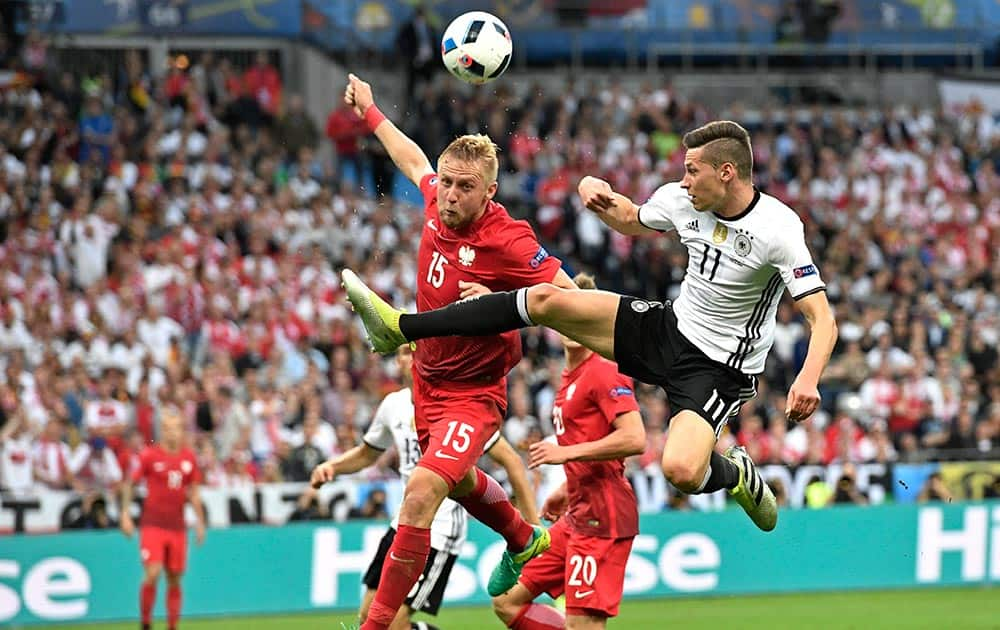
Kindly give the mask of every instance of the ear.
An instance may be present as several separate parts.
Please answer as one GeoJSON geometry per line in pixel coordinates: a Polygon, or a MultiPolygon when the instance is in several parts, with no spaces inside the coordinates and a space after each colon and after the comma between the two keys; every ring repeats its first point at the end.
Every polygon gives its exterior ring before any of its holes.
{"type": "Polygon", "coordinates": [[[486,192],[486,200],[488,201],[493,199],[495,195],[498,188],[498,184],[497,181],[492,181],[488,186],[486,192]]]}
{"type": "Polygon", "coordinates": [[[723,182],[727,183],[738,178],[738,174],[735,165],[730,162],[724,162],[719,168],[718,172],[723,182]]]}

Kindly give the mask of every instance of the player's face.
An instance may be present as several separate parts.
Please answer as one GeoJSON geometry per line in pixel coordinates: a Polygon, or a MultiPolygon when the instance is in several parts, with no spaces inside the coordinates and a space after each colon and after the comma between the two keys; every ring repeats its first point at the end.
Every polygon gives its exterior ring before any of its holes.
{"type": "Polygon", "coordinates": [[[708,163],[701,160],[702,148],[695,148],[687,151],[685,159],[685,174],[681,182],[681,187],[687,191],[691,198],[694,209],[700,212],[716,210],[722,207],[727,192],[725,166],[717,168],[708,163]]]}
{"type": "Polygon", "coordinates": [[[497,188],[497,183],[487,181],[483,165],[478,162],[462,161],[446,156],[439,159],[437,197],[440,221],[451,229],[463,228],[481,216],[488,201],[493,198],[497,188]]]}
{"type": "Polygon", "coordinates": [[[161,438],[164,445],[169,449],[176,449],[180,447],[183,439],[183,431],[181,418],[176,416],[167,416],[163,421],[161,425],[161,438]]]}
{"type": "Polygon", "coordinates": [[[404,382],[408,382],[411,377],[411,372],[413,361],[413,356],[409,346],[408,345],[404,345],[397,350],[396,359],[396,363],[400,373],[400,376],[404,382]]]}

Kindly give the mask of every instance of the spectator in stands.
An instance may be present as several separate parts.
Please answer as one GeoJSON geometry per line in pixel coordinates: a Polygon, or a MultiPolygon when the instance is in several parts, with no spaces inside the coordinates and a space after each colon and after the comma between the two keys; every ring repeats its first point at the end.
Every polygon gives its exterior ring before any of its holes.
{"type": "Polygon", "coordinates": [[[255,55],[254,64],[246,70],[243,76],[244,89],[249,96],[254,99],[268,124],[276,120],[282,110],[282,83],[279,73],[269,60],[267,52],[259,50],[255,55]]]}
{"type": "Polygon", "coordinates": [[[33,463],[35,481],[50,489],[59,490],[68,489],[73,481],[73,474],[69,465],[70,454],[69,448],[62,439],[64,427],[62,421],[55,419],[50,419],[35,444],[31,459],[33,463]]]}
{"type": "Polygon", "coordinates": [[[350,509],[348,514],[348,518],[353,519],[374,519],[387,520],[389,516],[386,504],[386,494],[384,490],[375,486],[369,492],[367,496],[361,505],[350,509]]]}
{"type": "Polygon", "coordinates": [[[79,159],[81,163],[85,164],[91,161],[99,161],[101,165],[106,165],[110,159],[110,150],[114,140],[115,127],[112,117],[105,111],[100,93],[92,93],[87,95],[84,105],[84,111],[80,124],[80,133],[81,139],[79,159]]]}
{"type": "MultiPolygon", "coordinates": [[[[19,406],[7,419],[6,423],[0,431],[0,487],[5,492],[17,496],[27,496],[34,492],[34,452],[32,445],[34,438],[24,411],[19,406]]],[[[12,405],[4,404],[8,408],[12,405]]]]}
{"type": "Polygon", "coordinates": [[[296,508],[289,517],[289,521],[325,520],[330,518],[330,514],[327,506],[320,504],[318,498],[318,491],[307,485],[305,489],[296,502],[296,508]]]}
{"type": "Polygon", "coordinates": [[[945,501],[952,502],[952,495],[944,482],[940,473],[935,471],[929,475],[924,485],[921,489],[917,497],[917,501],[921,503],[945,501]]]}
{"type": "Polygon", "coordinates": [[[404,111],[411,111],[414,106],[418,83],[430,81],[438,64],[437,52],[440,40],[430,23],[426,9],[421,3],[414,7],[413,15],[401,28],[396,37],[396,45],[401,63],[406,67],[405,104],[404,111]]]}
{"type": "Polygon", "coordinates": [[[299,157],[301,150],[305,148],[314,149],[318,146],[319,134],[316,124],[306,109],[301,95],[294,93],[289,95],[287,106],[279,120],[276,129],[277,140],[284,149],[290,161],[299,157]]]}

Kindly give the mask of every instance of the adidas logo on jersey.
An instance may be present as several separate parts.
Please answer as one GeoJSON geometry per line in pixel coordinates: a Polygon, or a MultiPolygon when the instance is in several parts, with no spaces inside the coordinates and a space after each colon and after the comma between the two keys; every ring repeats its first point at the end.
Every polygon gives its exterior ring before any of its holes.
{"type": "Polygon", "coordinates": [[[689,222],[685,225],[685,229],[695,231],[699,231],[699,221],[696,219],[689,222]]]}

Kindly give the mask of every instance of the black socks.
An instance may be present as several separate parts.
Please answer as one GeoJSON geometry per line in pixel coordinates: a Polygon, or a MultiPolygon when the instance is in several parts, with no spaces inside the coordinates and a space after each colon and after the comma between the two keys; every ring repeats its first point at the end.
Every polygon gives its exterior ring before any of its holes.
{"type": "Polygon", "coordinates": [[[493,335],[533,325],[527,318],[527,288],[514,291],[491,293],[463,300],[441,308],[416,314],[404,314],[400,316],[399,323],[400,330],[408,342],[430,337],[455,336],[476,336],[493,335]]]}

